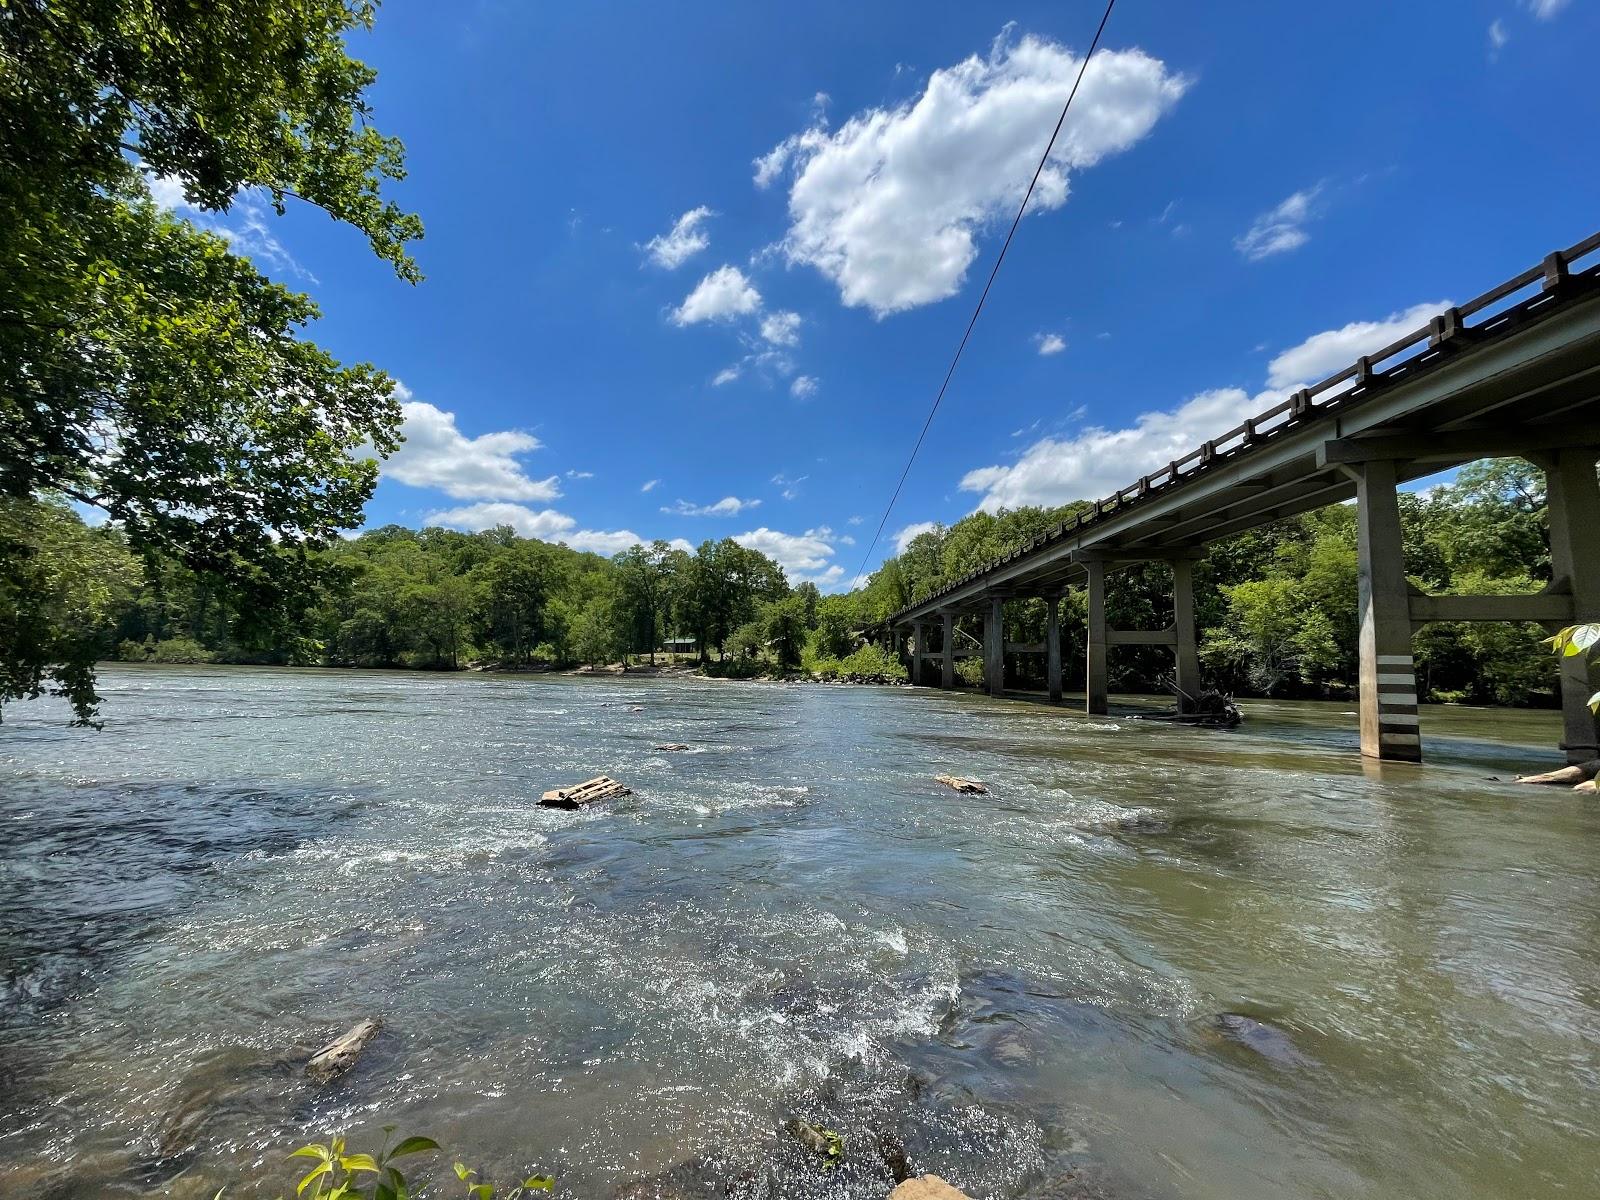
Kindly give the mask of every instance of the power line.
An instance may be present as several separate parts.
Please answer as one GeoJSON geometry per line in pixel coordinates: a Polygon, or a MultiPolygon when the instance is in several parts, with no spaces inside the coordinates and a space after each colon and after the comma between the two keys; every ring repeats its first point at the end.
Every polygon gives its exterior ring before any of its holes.
{"type": "Polygon", "coordinates": [[[1030,182],[960,341],[923,426],[854,579],[854,586],[859,586],[867,563],[876,546],[949,385],[1036,186],[1062,128],[1071,105],[1113,10],[1116,0],[1108,0],[1105,10],[1042,156],[1030,182]]]}

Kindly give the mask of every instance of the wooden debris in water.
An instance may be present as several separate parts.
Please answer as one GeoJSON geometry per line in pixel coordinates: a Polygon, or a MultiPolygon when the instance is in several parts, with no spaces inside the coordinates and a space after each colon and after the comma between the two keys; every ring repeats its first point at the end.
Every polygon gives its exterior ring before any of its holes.
{"type": "Polygon", "coordinates": [[[658,751],[666,751],[673,752],[690,750],[690,745],[682,743],[666,743],[657,745],[653,748],[658,751]]]}
{"type": "Polygon", "coordinates": [[[566,788],[549,790],[543,793],[540,805],[570,809],[576,809],[593,802],[630,795],[632,790],[605,775],[601,775],[566,788]]]}
{"type": "Polygon", "coordinates": [[[843,1159],[844,1139],[834,1131],[812,1124],[796,1116],[786,1123],[785,1130],[809,1152],[818,1156],[829,1169],[843,1159]]]}
{"type": "Polygon", "coordinates": [[[349,1069],[356,1061],[368,1043],[374,1038],[383,1026],[379,1018],[366,1018],[316,1052],[307,1064],[307,1073],[317,1082],[326,1082],[349,1069]]]}
{"type": "Polygon", "coordinates": [[[983,783],[946,774],[941,774],[934,776],[936,781],[957,791],[964,794],[987,794],[989,790],[983,783]]]}
{"type": "Polygon", "coordinates": [[[1561,786],[1580,786],[1595,779],[1600,773],[1600,759],[1594,759],[1581,764],[1574,764],[1551,771],[1533,775],[1517,777],[1516,782],[1526,784],[1537,784],[1561,786]]]}

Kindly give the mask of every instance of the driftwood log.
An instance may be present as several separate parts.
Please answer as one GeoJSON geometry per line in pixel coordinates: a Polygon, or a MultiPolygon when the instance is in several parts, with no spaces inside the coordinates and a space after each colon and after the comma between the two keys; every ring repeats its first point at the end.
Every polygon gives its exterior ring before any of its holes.
{"type": "Polygon", "coordinates": [[[308,1075],[317,1082],[326,1082],[348,1070],[356,1061],[368,1043],[374,1038],[383,1026],[379,1018],[366,1018],[324,1046],[313,1055],[306,1067],[308,1075]]]}
{"type": "Polygon", "coordinates": [[[1600,759],[1594,759],[1581,764],[1575,764],[1544,773],[1526,776],[1521,776],[1516,779],[1517,783],[1562,786],[1580,786],[1595,779],[1600,773],[1600,759]]]}
{"type": "Polygon", "coordinates": [[[682,743],[667,743],[655,745],[654,749],[658,751],[668,751],[673,752],[690,750],[690,745],[682,743]]]}
{"type": "Polygon", "coordinates": [[[542,806],[576,809],[593,802],[630,795],[632,790],[607,776],[601,775],[563,789],[555,789],[544,792],[540,802],[542,806]]]}
{"type": "Polygon", "coordinates": [[[940,774],[935,776],[936,781],[963,794],[987,794],[989,789],[983,783],[946,774],[940,774]]]}

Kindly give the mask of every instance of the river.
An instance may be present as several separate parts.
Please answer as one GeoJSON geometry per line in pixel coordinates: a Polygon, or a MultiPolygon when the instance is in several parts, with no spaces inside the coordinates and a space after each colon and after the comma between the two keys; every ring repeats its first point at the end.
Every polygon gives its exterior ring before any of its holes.
{"type": "Polygon", "coordinates": [[[1600,804],[1498,781],[1556,763],[1554,713],[1426,710],[1426,767],[1362,764],[1350,704],[1248,702],[1241,731],[1200,731],[939,691],[657,679],[107,667],[103,732],[71,729],[57,700],[9,707],[0,737],[0,1194],[201,1196],[253,1176],[291,1192],[286,1150],[336,1128],[367,1147],[384,1123],[431,1136],[498,1179],[553,1172],[561,1196],[600,1197],[692,1158],[756,1195],[881,1198],[891,1187],[881,1141],[979,1196],[1076,1195],[1048,1181],[1078,1169],[1111,1196],[1218,1200],[1433,1197],[1463,1200],[1592,1195],[1600,1165],[1600,804]],[[303,1078],[306,1052],[369,1013],[386,1027],[351,1073],[319,1089],[303,1078]],[[636,792],[577,814],[537,807],[540,791],[606,771],[636,792]],[[845,1137],[844,1166],[818,1170],[781,1130],[797,1114],[845,1137]],[[961,796],[931,781],[940,770],[988,781],[991,796],[961,796]]]}

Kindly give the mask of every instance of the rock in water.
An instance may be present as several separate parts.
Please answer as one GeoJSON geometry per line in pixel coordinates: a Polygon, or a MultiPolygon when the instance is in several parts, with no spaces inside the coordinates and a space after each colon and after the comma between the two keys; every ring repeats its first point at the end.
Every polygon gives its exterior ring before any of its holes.
{"type": "Polygon", "coordinates": [[[890,1194],[889,1200],[970,1200],[965,1193],[954,1187],[935,1174],[927,1174],[904,1181],[897,1185],[890,1194]]]}
{"type": "Polygon", "coordinates": [[[690,749],[689,744],[679,743],[666,743],[657,745],[653,748],[658,751],[666,751],[670,752],[685,751],[690,749]]]}
{"type": "Polygon", "coordinates": [[[947,774],[935,775],[935,780],[940,783],[964,794],[988,794],[988,787],[980,782],[952,776],[947,774]]]}
{"type": "Polygon", "coordinates": [[[1560,786],[1582,786],[1583,783],[1594,780],[1600,773],[1600,758],[1580,764],[1573,764],[1551,771],[1533,775],[1516,777],[1515,782],[1526,784],[1540,784],[1560,786]]]}
{"type": "Polygon", "coordinates": [[[307,1065],[307,1072],[315,1082],[325,1082],[348,1070],[356,1061],[366,1046],[382,1027],[382,1022],[377,1018],[366,1018],[316,1052],[307,1065]]]}
{"type": "Polygon", "coordinates": [[[1239,1013],[1223,1012],[1215,1017],[1215,1028],[1226,1039],[1252,1051],[1271,1061],[1284,1066],[1307,1066],[1310,1061],[1295,1045],[1287,1033],[1269,1024],[1239,1013]]]}

